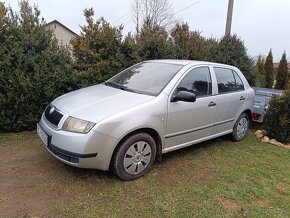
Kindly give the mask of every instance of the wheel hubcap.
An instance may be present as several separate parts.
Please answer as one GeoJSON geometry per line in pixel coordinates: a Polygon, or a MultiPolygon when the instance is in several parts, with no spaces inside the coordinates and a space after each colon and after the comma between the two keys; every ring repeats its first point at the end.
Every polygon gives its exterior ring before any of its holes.
{"type": "Polygon", "coordinates": [[[123,162],[125,171],[130,174],[133,175],[138,174],[145,170],[145,169],[148,165],[150,163],[152,152],[150,145],[147,142],[143,141],[139,141],[131,145],[124,156],[124,160],[123,162]]]}
{"type": "Polygon", "coordinates": [[[244,137],[247,131],[248,127],[248,120],[246,118],[242,118],[239,122],[237,128],[237,136],[240,138],[244,137]]]}
{"type": "Polygon", "coordinates": [[[140,162],[142,158],[142,155],[138,153],[134,156],[134,162],[140,162]]]}

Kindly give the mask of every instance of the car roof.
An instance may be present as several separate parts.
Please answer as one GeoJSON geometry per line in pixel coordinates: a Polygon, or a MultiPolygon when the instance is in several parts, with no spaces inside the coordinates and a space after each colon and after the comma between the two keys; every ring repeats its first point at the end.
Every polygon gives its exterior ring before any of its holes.
{"type": "Polygon", "coordinates": [[[190,64],[195,65],[202,65],[200,64],[212,65],[221,66],[234,67],[234,66],[218,63],[202,61],[190,60],[173,59],[159,59],[157,60],[149,60],[145,62],[149,62],[164,63],[170,64],[174,64],[181,65],[185,66],[190,64]]]}

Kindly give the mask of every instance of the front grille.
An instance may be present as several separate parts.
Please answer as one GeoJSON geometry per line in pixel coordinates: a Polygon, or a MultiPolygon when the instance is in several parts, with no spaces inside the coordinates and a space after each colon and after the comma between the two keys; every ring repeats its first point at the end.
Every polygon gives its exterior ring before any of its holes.
{"type": "Polygon", "coordinates": [[[63,116],[62,114],[55,109],[52,112],[51,109],[52,111],[52,106],[50,105],[49,104],[45,111],[45,117],[49,122],[55,126],[59,126],[58,125],[63,116]]]}

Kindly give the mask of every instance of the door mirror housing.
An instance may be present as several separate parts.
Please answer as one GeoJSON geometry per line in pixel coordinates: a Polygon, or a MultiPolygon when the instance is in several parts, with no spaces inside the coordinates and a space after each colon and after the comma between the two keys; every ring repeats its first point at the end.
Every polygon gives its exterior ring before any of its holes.
{"type": "Polygon", "coordinates": [[[195,102],[196,100],[196,95],[194,93],[186,91],[179,91],[175,96],[174,94],[171,100],[171,102],[183,101],[186,102],[195,102]]]}

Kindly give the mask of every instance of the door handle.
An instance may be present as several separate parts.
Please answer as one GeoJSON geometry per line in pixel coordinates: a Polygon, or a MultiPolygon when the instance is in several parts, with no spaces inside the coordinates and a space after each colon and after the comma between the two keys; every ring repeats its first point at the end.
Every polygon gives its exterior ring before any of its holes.
{"type": "Polygon", "coordinates": [[[216,106],[216,103],[212,101],[207,105],[210,107],[216,106]]]}
{"type": "Polygon", "coordinates": [[[245,99],[244,95],[243,97],[242,95],[240,98],[240,101],[244,101],[245,99]]]}

